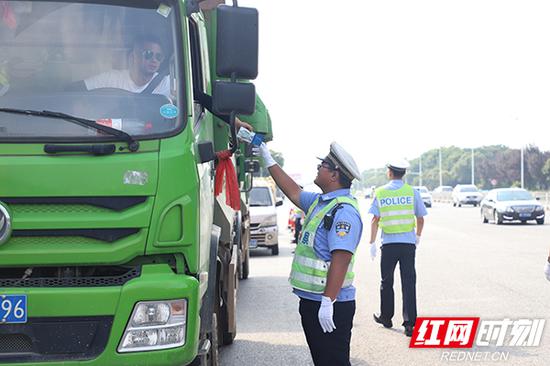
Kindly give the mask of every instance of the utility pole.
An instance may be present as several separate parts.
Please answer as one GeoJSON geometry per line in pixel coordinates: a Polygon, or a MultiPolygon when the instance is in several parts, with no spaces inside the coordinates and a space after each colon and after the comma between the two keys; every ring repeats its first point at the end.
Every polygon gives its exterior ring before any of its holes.
{"type": "Polygon", "coordinates": [[[439,149],[439,186],[442,186],[443,181],[442,178],[442,151],[440,146],[439,149]]]}
{"type": "Polygon", "coordinates": [[[419,184],[420,186],[424,185],[422,183],[422,153],[419,158],[419,184]]]}
{"type": "Polygon", "coordinates": [[[521,149],[521,161],[520,165],[521,175],[521,187],[523,190],[524,186],[524,148],[522,144],[521,149]]]}
{"type": "Polygon", "coordinates": [[[471,184],[474,185],[474,148],[472,148],[471,151],[471,184]]]}

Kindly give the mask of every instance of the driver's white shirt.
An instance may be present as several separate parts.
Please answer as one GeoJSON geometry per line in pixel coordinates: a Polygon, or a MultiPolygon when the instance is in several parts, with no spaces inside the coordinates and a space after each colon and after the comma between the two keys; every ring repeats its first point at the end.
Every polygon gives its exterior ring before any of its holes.
{"type": "MultiPolygon", "coordinates": [[[[142,86],[137,86],[130,76],[129,70],[111,70],[89,78],[84,81],[87,89],[90,90],[102,88],[114,88],[126,90],[135,93],[139,93],[143,91],[158,73],[155,73],[150,82],[142,86]]],[[[166,75],[157,87],[153,91],[154,94],[161,94],[170,97],[170,87],[168,75],[166,75]]]]}

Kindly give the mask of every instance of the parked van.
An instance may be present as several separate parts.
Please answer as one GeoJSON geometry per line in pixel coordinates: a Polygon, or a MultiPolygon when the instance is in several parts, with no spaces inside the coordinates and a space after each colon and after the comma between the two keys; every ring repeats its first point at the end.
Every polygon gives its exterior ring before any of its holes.
{"type": "Polygon", "coordinates": [[[256,179],[250,193],[249,200],[250,212],[251,236],[249,244],[250,249],[261,247],[269,248],[273,255],[279,255],[277,214],[276,207],[282,205],[282,200],[277,201],[270,182],[262,180],[256,179]]]}

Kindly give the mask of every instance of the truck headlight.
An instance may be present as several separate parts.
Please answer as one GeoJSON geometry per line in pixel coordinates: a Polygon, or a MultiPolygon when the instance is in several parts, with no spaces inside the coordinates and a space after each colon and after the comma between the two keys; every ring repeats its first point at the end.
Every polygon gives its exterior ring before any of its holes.
{"type": "Polygon", "coordinates": [[[182,300],[164,301],[152,301],[138,302],[135,306],[117,351],[119,352],[132,352],[173,348],[181,346],[185,343],[186,317],[187,309],[187,300],[181,299],[182,300]]]}

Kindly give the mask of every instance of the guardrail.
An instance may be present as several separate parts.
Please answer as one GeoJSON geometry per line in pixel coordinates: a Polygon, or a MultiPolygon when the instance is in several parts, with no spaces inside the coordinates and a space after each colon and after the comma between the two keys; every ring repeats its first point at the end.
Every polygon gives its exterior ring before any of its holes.
{"type": "MultiPolygon", "coordinates": [[[[550,192],[544,191],[533,191],[532,194],[548,211],[550,208],[550,192]]],[[[447,203],[452,203],[452,195],[450,192],[434,193],[432,191],[432,198],[434,202],[447,203]]]]}

